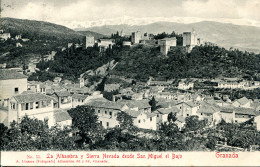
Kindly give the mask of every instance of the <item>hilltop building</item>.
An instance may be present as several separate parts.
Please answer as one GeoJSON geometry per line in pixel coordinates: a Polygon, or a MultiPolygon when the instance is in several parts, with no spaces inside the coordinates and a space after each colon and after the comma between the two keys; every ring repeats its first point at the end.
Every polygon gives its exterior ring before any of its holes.
{"type": "Polygon", "coordinates": [[[7,65],[6,63],[2,63],[4,64],[0,64],[0,69],[5,69],[7,65]]]}
{"type": "Polygon", "coordinates": [[[3,34],[2,33],[0,37],[2,40],[6,40],[10,38],[11,38],[11,37],[10,33],[4,33],[3,34]]]}
{"type": "Polygon", "coordinates": [[[142,36],[142,40],[153,40],[154,39],[154,35],[152,34],[148,34],[147,32],[143,34],[145,35],[142,36]]]}
{"type": "Polygon", "coordinates": [[[18,40],[22,38],[21,35],[20,33],[20,35],[16,35],[15,38],[15,40],[18,40]]]}
{"type": "Polygon", "coordinates": [[[140,42],[139,41],[142,39],[142,35],[140,31],[136,31],[138,32],[133,32],[131,36],[131,40],[132,44],[136,44],[140,42]]]}
{"type": "Polygon", "coordinates": [[[99,49],[100,47],[100,52],[104,51],[109,48],[113,48],[112,47],[115,43],[113,39],[99,39],[98,44],[97,42],[99,49]]]}
{"type": "Polygon", "coordinates": [[[123,46],[129,46],[130,47],[131,46],[131,42],[129,41],[123,41],[123,46]]]}
{"type": "Polygon", "coordinates": [[[84,46],[85,48],[92,47],[94,46],[95,42],[94,37],[92,36],[86,36],[84,40],[84,46]]]}
{"type": "Polygon", "coordinates": [[[198,34],[196,33],[194,29],[193,28],[192,32],[183,32],[183,46],[185,46],[186,47],[188,52],[190,52],[194,46],[200,45],[201,41],[201,40],[202,39],[198,38],[198,34]]]}
{"type": "Polygon", "coordinates": [[[175,37],[173,38],[165,38],[160,41],[160,51],[163,55],[167,55],[171,47],[176,47],[177,43],[177,39],[175,37]]]}

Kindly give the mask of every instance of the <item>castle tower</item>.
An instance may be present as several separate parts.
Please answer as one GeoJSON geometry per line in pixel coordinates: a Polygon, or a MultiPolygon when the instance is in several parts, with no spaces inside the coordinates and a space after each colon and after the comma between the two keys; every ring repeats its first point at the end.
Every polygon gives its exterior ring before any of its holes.
{"type": "Polygon", "coordinates": [[[142,38],[142,35],[140,31],[136,31],[138,32],[133,32],[131,36],[131,40],[132,44],[134,44],[139,43],[142,38]]]}
{"type": "Polygon", "coordinates": [[[93,47],[95,43],[94,37],[92,36],[86,36],[84,42],[84,44],[85,48],[89,47],[93,47]]]}

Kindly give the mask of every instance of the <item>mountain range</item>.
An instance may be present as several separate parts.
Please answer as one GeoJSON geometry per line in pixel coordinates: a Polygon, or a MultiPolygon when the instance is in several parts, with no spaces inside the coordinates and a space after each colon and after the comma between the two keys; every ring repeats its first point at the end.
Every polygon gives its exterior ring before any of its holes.
{"type": "Polygon", "coordinates": [[[240,25],[236,25],[229,23],[222,23],[210,21],[205,21],[193,23],[186,24],[182,23],[166,22],[158,22],[149,24],[141,25],[131,25],[127,24],[113,25],[107,25],[85,28],[79,28],[71,29],[64,26],[42,21],[28,20],[19,19],[11,18],[1,18],[1,27],[5,32],[9,32],[17,34],[21,34],[25,37],[35,37],[40,38],[44,37],[49,38],[55,37],[59,39],[64,39],[68,40],[77,38],[78,39],[82,39],[82,37],[87,35],[91,35],[95,37],[95,39],[101,38],[112,34],[123,30],[125,34],[130,35],[132,32],[137,31],[146,32],[156,34],[164,32],[170,33],[173,31],[180,34],[187,31],[190,31],[194,28],[200,38],[201,38],[205,41],[213,42],[228,49],[231,47],[254,52],[260,53],[260,27],[248,26],[240,25]]]}
{"type": "Polygon", "coordinates": [[[224,47],[228,49],[231,47],[254,52],[260,53],[260,27],[248,26],[240,25],[236,25],[229,23],[222,23],[210,21],[203,21],[199,22],[187,24],[180,23],[166,22],[158,22],[150,24],[142,25],[130,25],[126,24],[116,25],[109,25],[99,26],[87,28],[77,28],[73,30],[80,31],[90,31],[95,32],[106,35],[110,35],[118,31],[124,31],[124,33],[130,35],[131,32],[138,31],[151,33],[156,34],[163,32],[170,33],[174,31],[180,34],[187,31],[191,31],[194,28],[197,33],[199,37],[206,41],[212,42],[220,46],[224,47]]]}

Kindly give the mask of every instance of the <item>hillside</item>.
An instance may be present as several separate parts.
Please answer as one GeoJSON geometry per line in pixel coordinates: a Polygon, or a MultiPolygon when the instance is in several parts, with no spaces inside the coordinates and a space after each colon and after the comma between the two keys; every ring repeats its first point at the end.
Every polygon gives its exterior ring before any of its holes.
{"type": "Polygon", "coordinates": [[[48,40],[55,39],[68,39],[66,40],[73,39],[81,39],[83,35],[80,33],[68,28],[64,26],[59,25],[47,22],[31,20],[27,20],[10,18],[1,18],[1,29],[3,29],[5,33],[6,32],[10,32],[12,37],[16,35],[17,34],[22,34],[23,39],[24,38],[35,39],[50,39],[48,40]]]}
{"type": "Polygon", "coordinates": [[[124,30],[125,34],[130,34],[130,33],[138,30],[142,32],[148,32],[156,34],[163,32],[170,33],[173,31],[180,33],[187,31],[191,31],[193,27],[202,39],[203,37],[204,41],[209,41],[215,43],[228,49],[231,47],[236,48],[243,50],[252,51],[260,54],[260,27],[247,26],[233,25],[233,24],[214,22],[205,21],[202,22],[187,24],[167,22],[159,22],[146,25],[136,25],[132,26],[124,24],[122,25],[107,25],[99,27],[94,27],[83,29],[74,29],[78,31],[86,30],[95,32],[100,33],[105,35],[109,35],[118,31],[124,30]]]}

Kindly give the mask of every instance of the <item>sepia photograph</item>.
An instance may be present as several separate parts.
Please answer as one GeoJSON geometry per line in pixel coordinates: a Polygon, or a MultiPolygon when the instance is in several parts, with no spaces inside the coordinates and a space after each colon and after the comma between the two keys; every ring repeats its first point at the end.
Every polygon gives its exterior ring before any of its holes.
{"type": "Polygon", "coordinates": [[[144,166],[165,165],[171,166],[188,165],[260,165],[260,0],[83,0],[0,0],[0,130],[1,166],[71,166],[105,166],[140,165],[144,166]],[[204,161],[203,156],[208,157],[208,161],[204,161]]]}

